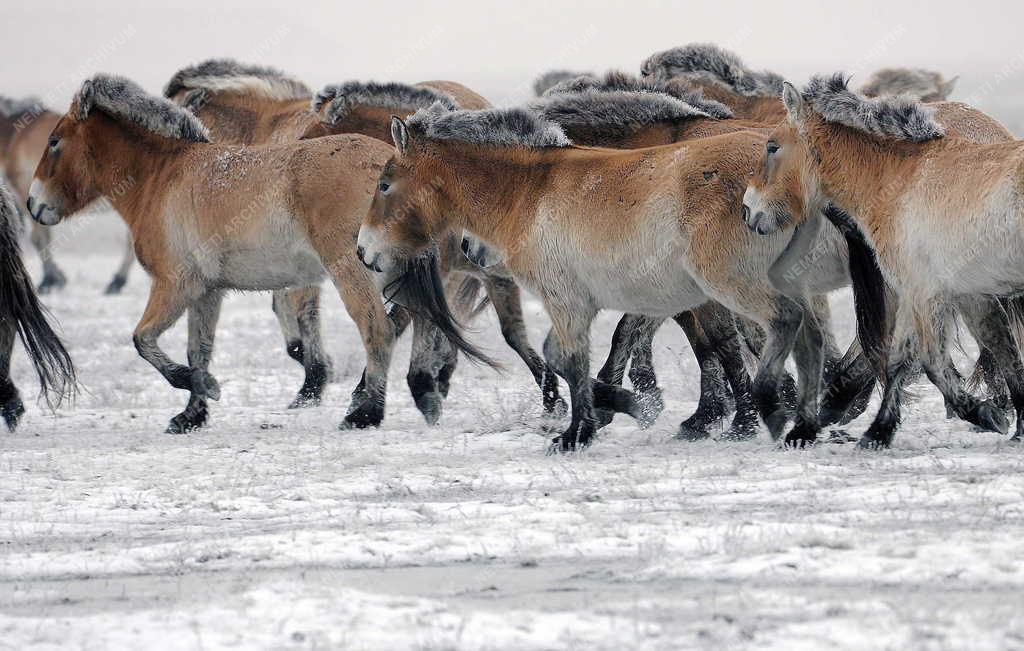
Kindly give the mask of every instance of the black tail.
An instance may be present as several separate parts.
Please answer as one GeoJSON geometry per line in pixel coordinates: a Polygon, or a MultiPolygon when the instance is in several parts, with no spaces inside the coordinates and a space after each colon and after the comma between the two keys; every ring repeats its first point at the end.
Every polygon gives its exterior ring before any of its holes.
{"type": "Polygon", "coordinates": [[[73,395],[77,387],[76,373],[71,358],[47,320],[46,311],[39,302],[28,274],[21,259],[17,236],[17,225],[18,214],[9,192],[0,184],[0,318],[5,327],[15,327],[39,378],[41,392],[52,407],[57,405],[65,398],[73,395]]]}
{"type": "Polygon", "coordinates": [[[830,205],[825,210],[825,217],[840,230],[846,241],[849,251],[849,269],[853,292],[858,336],[863,350],[879,378],[885,378],[889,344],[887,310],[887,286],[877,262],[875,253],[851,217],[840,209],[830,205]]]}
{"type": "Polygon", "coordinates": [[[445,335],[453,346],[465,354],[471,361],[483,363],[495,368],[500,368],[499,364],[464,338],[462,325],[457,322],[450,310],[439,269],[436,255],[428,254],[408,262],[403,274],[384,289],[385,301],[392,301],[427,319],[445,335]]]}

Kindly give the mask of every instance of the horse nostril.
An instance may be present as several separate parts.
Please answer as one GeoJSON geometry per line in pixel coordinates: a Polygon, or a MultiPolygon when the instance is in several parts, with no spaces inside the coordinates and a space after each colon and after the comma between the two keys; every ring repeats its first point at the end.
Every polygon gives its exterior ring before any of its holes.
{"type": "Polygon", "coordinates": [[[365,250],[363,246],[359,245],[357,245],[357,246],[356,252],[358,257],[362,262],[364,259],[365,250]]]}
{"type": "Polygon", "coordinates": [[[464,254],[468,255],[469,253],[470,247],[468,239],[464,238],[461,243],[461,249],[464,254]]]}
{"type": "Polygon", "coordinates": [[[745,204],[743,204],[742,207],[742,217],[745,222],[749,221],[750,211],[749,207],[745,204]]]}
{"type": "Polygon", "coordinates": [[[26,201],[26,205],[30,214],[30,215],[34,214],[33,206],[34,202],[32,197],[30,196],[29,196],[26,201]]]}

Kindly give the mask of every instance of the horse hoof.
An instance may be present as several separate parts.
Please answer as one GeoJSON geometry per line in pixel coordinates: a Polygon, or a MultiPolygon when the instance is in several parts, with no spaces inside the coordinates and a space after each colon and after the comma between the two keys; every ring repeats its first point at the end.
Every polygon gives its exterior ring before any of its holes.
{"type": "Polygon", "coordinates": [[[728,441],[746,441],[756,438],[758,433],[758,422],[756,413],[750,412],[745,414],[737,413],[729,427],[719,438],[719,440],[728,441]]]}
{"type": "Polygon", "coordinates": [[[438,424],[441,415],[444,397],[440,392],[432,391],[423,394],[415,399],[416,406],[423,416],[427,424],[433,426],[438,424]]]}
{"type": "Polygon", "coordinates": [[[779,409],[763,419],[770,433],[773,440],[778,440],[782,434],[788,419],[788,415],[785,410],[779,409]]]}
{"type": "Polygon", "coordinates": [[[636,399],[638,410],[637,417],[638,423],[641,429],[647,429],[657,420],[664,408],[664,401],[662,397],[662,393],[660,389],[656,389],[650,392],[641,394],[636,399]]]}
{"type": "Polygon", "coordinates": [[[56,273],[45,275],[37,288],[37,292],[40,294],[47,294],[62,289],[66,284],[66,278],[62,272],[56,272],[56,273]]]}
{"type": "Polygon", "coordinates": [[[355,429],[363,429],[379,426],[383,419],[383,405],[376,407],[372,405],[372,401],[368,401],[353,407],[339,426],[339,430],[345,431],[355,429]]]}
{"type": "Polygon", "coordinates": [[[971,413],[967,414],[966,419],[976,425],[986,430],[1006,434],[1009,429],[1009,422],[1004,412],[990,402],[986,401],[980,403],[971,413]]]}
{"type": "Polygon", "coordinates": [[[14,397],[3,404],[0,408],[0,412],[7,427],[10,432],[14,432],[22,416],[25,412],[25,408],[22,401],[19,396],[15,395],[14,397]]]}
{"type": "Polygon", "coordinates": [[[183,412],[172,418],[165,430],[166,434],[185,434],[200,429],[206,424],[208,413],[205,409],[195,413],[183,412]]]}
{"type": "Polygon", "coordinates": [[[210,373],[197,369],[192,372],[191,385],[192,383],[192,392],[200,396],[216,401],[220,399],[220,390],[219,383],[210,373]]]}
{"type": "Polygon", "coordinates": [[[127,282],[127,278],[120,274],[116,274],[111,280],[104,291],[104,295],[115,295],[120,294],[127,282]]]}
{"type": "Polygon", "coordinates": [[[313,393],[308,393],[300,391],[299,393],[288,406],[287,409],[300,409],[319,406],[321,403],[321,395],[313,393]]]}
{"type": "Polygon", "coordinates": [[[872,426],[863,436],[858,442],[857,447],[861,449],[874,450],[879,450],[889,448],[893,437],[893,432],[882,431],[872,426]]]}
{"type": "Polygon", "coordinates": [[[695,428],[687,425],[685,420],[679,427],[675,437],[677,439],[689,442],[694,442],[710,438],[710,433],[705,430],[695,428]]]}
{"type": "Polygon", "coordinates": [[[804,422],[798,422],[790,431],[786,436],[784,440],[786,446],[789,447],[801,448],[812,445],[817,441],[818,429],[804,422]]]}

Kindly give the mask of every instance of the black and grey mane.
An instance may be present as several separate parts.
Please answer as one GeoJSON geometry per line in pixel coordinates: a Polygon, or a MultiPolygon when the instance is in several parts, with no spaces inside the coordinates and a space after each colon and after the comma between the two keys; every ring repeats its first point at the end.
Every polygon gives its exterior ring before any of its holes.
{"type": "Polygon", "coordinates": [[[643,93],[653,93],[671,96],[716,119],[726,119],[734,117],[732,111],[720,102],[704,97],[703,92],[677,80],[659,81],[652,79],[644,79],[619,71],[610,71],[601,77],[585,75],[561,82],[548,90],[544,96],[549,96],[589,91],[643,93]]]}
{"type": "Polygon", "coordinates": [[[175,73],[164,89],[164,96],[170,98],[183,91],[227,92],[258,94],[271,99],[281,100],[304,99],[310,97],[312,93],[305,84],[273,68],[239,63],[231,59],[212,59],[184,68],[175,73]]]}
{"type": "Polygon", "coordinates": [[[676,122],[688,119],[710,117],[707,113],[670,96],[659,93],[616,91],[605,92],[593,90],[580,92],[548,95],[530,105],[541,117],[569,129],[576,127],[599,129],[611,136],[631,134],[643,126],[657,123],[676,122]]]}
{"type": "Polygon", "coordinates": [[[84,82],[77,96],[77,119],[84,120],[94,108],[117,118],[123,119],[154,133],[169,138],[199,142],[209,142],[208,130],[196,116],[170,101],[147,93],[135,83],[123,77],[100,74],[84,82]]]}
{"type": "Polygon", "coordinates": [[[545,120],[529,110],[517,107],[497,109],[449,111],[442,103],[437,103],[418,111],[407,120],[409,129],[427,138],[441,140],[456,140],[478,144],[539,148],[568,146],[572,144],[559,125],[545,120]]]}
{"type": "Polygon", "coordinates": [[[850,91],[847,86],[847,81],[840,72],[829,76],[815,76],[809,81],[802,94],[813,110],[819,113],[826,122],[839,124],[882,138],[920,142],[941,137],[945,134],[942,127],[934,118],[934,110],[906,96],[890,96],[878,98],[868,98],[850,91]]]}
{"type": "Polygon", "coordinates": [[[328,124],[334,124],[343,117],[349,108],[356,105],[387,107],[413,112],[430,106],[437,102],[450,111],[458,110],[458,105],[454,99],[447,94],[431,88],[395,82],[384,83],[351,81],[340,84],[334,84],[326,86],[316,94],[312,101],[313,112],[320,112],[326,103],[321,119],[328,124]]]}
{"type": "Polygon", "coordinates": [[[909,95],[923,102],[943,101],[948,98],[957,79],[945,80],[939,72],[917,68],[887,68],[876,71],[872,76],[860,89],[860,93],[868,97],[877,97],[887,95],[909,95]]]}
{"type": "Polygon", "coordinates": [[[4,96],[0,96],[0,116],[10,118],[14,118],[29,113],[37,114],[42,113],[45,109],[40,99],[35,97],[19,98],[11,98],[4,96]]]}
{"type": "Polygon", "coordinates": [[[577,72],[559,69],[549,71],[539,76],[533,83],[533,89],[536,96],[541,96],[552,87],[565,81],[574,79],[583,76],[592,76],[591,72],[577,72]]]}
{"type": "Polygon", "coordinates": [[[682,76],[723,85],[734,92],[746,96],[777,96],[781,93],[784,80],[780,75],[771,72],[750,70],[737,55],[712,44],[693,44],[674,48],[652,55],[642,64],[641,71],[644,76],[665,80],[678,76],[682,76]]]}

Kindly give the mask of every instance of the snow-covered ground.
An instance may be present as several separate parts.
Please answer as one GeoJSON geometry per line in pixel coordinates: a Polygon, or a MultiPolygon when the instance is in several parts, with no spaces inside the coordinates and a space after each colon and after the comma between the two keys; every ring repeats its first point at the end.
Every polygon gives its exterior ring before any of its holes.
{"type": "MultiPolygon", "coordinates": [[[[503,346],[491,315],[479,320],[474,335],[506,363],[506,374],[462,364],[439,428],[424,425],[403,384],[409,342],[398,346],[384,428],[363,432],[336,431],[362,363],[362,348],[336,297],[327,293],[325,334],[339,377],[321,407],[293,413],[284,409],[301,382],[301,369],[285,356],[267,295],[232,295],[225,303],[212,370],[224,389],[208,429],[189,436],[164,436],[163,428],[186,400],[135,354],[129,338],[149,284],[138,268],[122,297],[100,295],[116,263],[121,230],[112,217],[82,221],[58,251],[70,281],[63,293],[46,299],[60,323],[87,390],[72,407],[51,415],[33,404],[17,434],[0,434],[0,648],[153,649],[744,649],[1024,649],[1024,450],[946,418],[937,392],[921,385],[892,451],[864,453],[849,445],[823,445],[804,451],[780,451],[764,436],[752,443],[682,443],[671,436],[697,400],[697,367],[678,330],[667,326],[657,339],[656,358],[668,407],[654,427],[644,432],[620,416],[583,455],[546,457],[537,392],[527,372],[503,346]]],[[[851,335],[849,296],[842,292],[835,297],[836,327],[844,341],[851,335]]],[[[604,314],[595,327],[595,359],[603,356],[616,315],[604,314]]],[[[547,322],[535,300],[526,305],[533,338],[538,345],[547,322]]],[[[162,339],[175,358],[184,359],[185,331],[182,323],[162,339]]],[[[26,395],[33,384],[21,352],[14,371],[26,395]]],[[[25,258],[34,271],[39,260],[27,250],[25,258]]]]}

